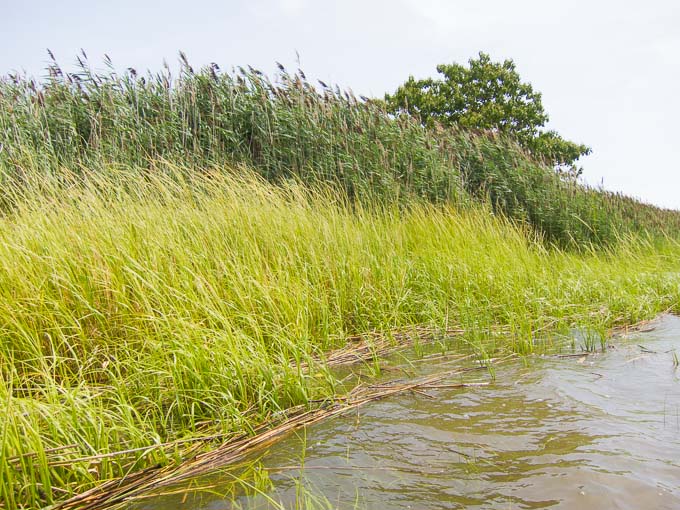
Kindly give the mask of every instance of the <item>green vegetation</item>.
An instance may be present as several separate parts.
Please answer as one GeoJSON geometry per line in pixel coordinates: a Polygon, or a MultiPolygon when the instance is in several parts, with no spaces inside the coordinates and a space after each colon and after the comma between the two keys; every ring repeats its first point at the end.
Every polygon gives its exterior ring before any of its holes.
{"type": "Polygon", "coordinates": [[[578,255],[544,247],[525,230],[475,207],[461,213],[451,206],[414,202],[407,208],[359,205],[341,197],[332,187],[311,189],[295,183],[276,188],[241,170],[237,176],[212,167],[199,174],[159,163],[153,171],[109,169],[77,176],[65,171],[47,182],[42,175],[27,176],[17,193],[15,209],[0,222],[0,368],[1,499],[7,508],[40,506],[147,465],[177,461],[193,444],[179,444],[169,450],[153,446],[194,436],[249,430],[281,410],[332,394],[336,383],[332,374],[312,357],[342,345],[347,336],[376,330],[386,332],[405,325],[460,326],[476,336],[498,323],[511,327],[506,346],[525,353],[533,350],[532,333],[545,326],[582,324],[603,327],[647,318],[678,303],[678,244],[670,241],[656,248],[643,241],[622,241],[616,248],[578,255]],[[141,448],[126,455],[103,457],[106,453],[141,448]],[[300,370],[301,362],[312,363],[311,371],[300,370]]]}
{"type": "MultiPolygon", "coordinates": [[[[43,85],[17,75],[0,80],[0,187],[19,186],[25,175],[39,171],[48,177],[64,166],[78,174],[83,168],[94,170],[113,165],[148,168],[159,158],[198,170],[215,164],[246,165],[274,183],[296,178],[308,184],[334,183],[349,196],[370,202],[407,203],[413,197],[465,207],[477,200],[488,200],[496,212],[532,226],[548,243],[577,248],[611,244],[628,232],[660,234],[680,232],[680,215],[674,211],[664,211],[616,195],[587,188],[561,178],[552,168],[536,161],[510,135],[491,131],[472,131],[456,127],[423,127],[419,120],[404,116],[395,119],[383,110],[379,101],[356,99],[352,94],[321,84],[319,90],[306,81],[302,72],[292,75],[283,70],[274,83],[255,70],[223,73],[215,65],[195,72],[184,58],[179,77],[173,79],[168,69],[155,75],[140,76],[134,69],[120,76],[111,69],[103,73],[94,72],[85,58],[78,73],[66,73],[55,64],[49,67],[49,78],[43,85]]],[[[11,197],[0,195],[5,208],[11,207],[11,197]]]]}
{"type": "Polygon", "coordinates": [[[536,159],[511,134],[431,125],[407,116],[392,117],[376,100],[357,99],[350,93],[310,85],[301,74],[282,72],[274,83],[255,70],[223,73],[214,65],[195,73],[184,58],[179,78],[172,79],[169,71],[140,77],[135,71],[95,73],[84,59],[77,74],[66,74],[54,63],[44,85],[17,75],[0,82],[0,508],[41,507],[150,465],[178,463],[196,450],[198,436],[219,440],[253,430],[294,405],[313,406],[338,391],[338,381],[322,360],[331,350],[344,346],[348,337],[418,325],[437,331],[463,327],[472,343],[500,324],[509,332],[501,347],[532,353],[536,333],[580,325],[596,332],[679,308],[680,214],[579,185],[536,159]]]}
{"type": "Polygon", "coordinates": [[[542,106],[541,95],[528,83],[522,83],[513,61],[508,59],[501,63],[492,62],[488,54],[480,53],[478,59],[469,59],[469,68],[459,64],[439,65],[436,70],[444,76],[443,80],[426,79],[416,80],[411,76],[393,95],[386,95],[386,101],[389,108],[394,114],[405,113],[418,116],[425,124],[439,123],[448,126],[459,126],[477,129],[489,129],[511,135],[535,156],[546,160],[549,164],[572,169],[578,158],[591,152],[589,147],[564,140],[555,131],[540,131],[549,119],[542,106]]]}

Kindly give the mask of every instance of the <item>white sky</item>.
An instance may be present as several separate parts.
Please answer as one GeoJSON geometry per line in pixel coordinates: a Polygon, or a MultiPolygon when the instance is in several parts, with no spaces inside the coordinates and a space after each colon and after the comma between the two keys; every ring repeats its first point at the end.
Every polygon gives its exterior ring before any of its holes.
{"type": "Polygon", "coordinates": [[[569,139],[591,145],[595,153],[582,161],[586,181],[616,191],[621,191],[655,204],[680,209],[680,0],[615,1],[481,0],[343,0],[162,1],[126,0],[108,1],[86,0],[34,1],[0,0],[0,75],[19,69],[38,76],[42,75],[49,47],[67,68],[82,47],[96,64],[107,52],[118,66],[158,70],[164,58],[174,63],[181,48],[195,67],[215,61],[224,69],[248,64],[272,74],[277,60],[292,69],[296,67],[296,50],[306,75],[350,87],[357,93],[379,96],[392,91],[411,74],[417,77],[435,76],[437,63],[464,62],[484,50],[495,60],[514,58],[521,76],[543,94],[544,107],[551,117],[549,126],[569,139]]]}

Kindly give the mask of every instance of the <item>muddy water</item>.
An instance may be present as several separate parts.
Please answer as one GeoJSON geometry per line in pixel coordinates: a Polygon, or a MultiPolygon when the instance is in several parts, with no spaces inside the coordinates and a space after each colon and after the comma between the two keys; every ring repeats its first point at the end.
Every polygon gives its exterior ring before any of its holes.
{"type": "MultiPolygon", "coordinates": [[[[424,394],[403,395],[368,405],[356,413],[318,424],[301,435],[290,437],[272,447],[261,461],[274,485],[267,496],[242,496],[235,502],[242,508],[275,508],[268,497],[289,509],[301,504],[300,487],[324,502],[314,506],[337,508],[396,509],[454,509],[458,508],[511,509],[563,508],[680,509],[680,370],[674,366],[673,349],[680,355],[680,319],[668,316],[655,323],[655,330],[620,339],[605,353],[586,357],[538,358],[497,368],[495,381],[487,386],[430,389],[424,394]]],[[[142,508],[232,508],[235,503],[215,496],[188,497],[184,496],[147,501],[142,508]]],[[[442,370],[441,365],[419,363],[419,375],[442,370]]]]}

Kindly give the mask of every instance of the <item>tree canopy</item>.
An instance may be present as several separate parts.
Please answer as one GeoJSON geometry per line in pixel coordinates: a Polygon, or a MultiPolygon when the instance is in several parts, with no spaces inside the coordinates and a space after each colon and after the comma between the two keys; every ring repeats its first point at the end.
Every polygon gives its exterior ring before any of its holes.
{"type": "Polygon", "coordinates": [[[387,94],[384,98],[389,112],[396,114],[408,114],[416,116],[426,125],[440,124],[445,126],[456,125],[469,128],[492,130],[513,136],[521,145],[535,156],[557,167],[575,170],[574,164],[578,158],[591,152],[589,147],[563,139],[557,132],[542,130],[549,118],[543,108],[540,92],[535,91],[530,83],[522,82],[513,61],[509,59],[502,62],[492,62],[488,54],[480,52],[478,59],[470,59],[468,67],[456,63],[438,65],[437,70],[443,79],[430,78],[417,80],[412,76],[392,94],[387,94]]]}

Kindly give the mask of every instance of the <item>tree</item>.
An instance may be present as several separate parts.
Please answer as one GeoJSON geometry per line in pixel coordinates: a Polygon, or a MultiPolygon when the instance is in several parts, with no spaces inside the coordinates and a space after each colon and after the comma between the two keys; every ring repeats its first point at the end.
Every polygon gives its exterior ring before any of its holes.
{"type": "Polygon", "coordinates": [[[440,124],[446,126],[456,125],[469,128],[491,130],[513,136],[519,144],[536,156],[562,170],[579,173],[574,166],[578,158],[591,152],[590,147],[565,140],[557,132],[540,130],[548,120],[541,101],[541,94],[533,90],[531,84],[522,82],[512,59],[500,63],[492,62],[488,54],[480,52],[478,59],[469,59],[469,67],[454,63],[449,65],[443,64],[437,66],[437,70],[444,78],[416,80],[412,76],[391,95],[387,94],[385,100],[388,110],[396,115],[405,113],[416,116],[426,125],[440,124]]]}

